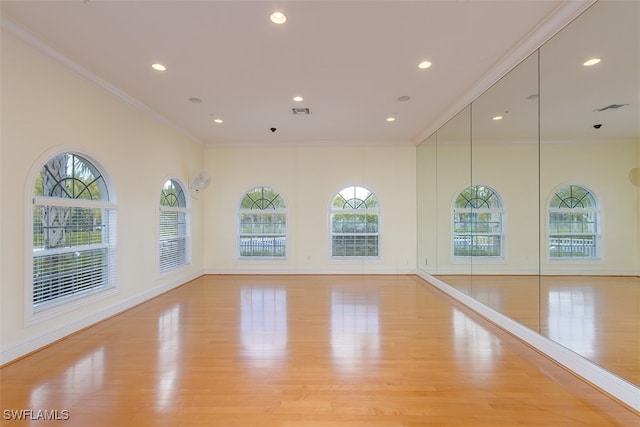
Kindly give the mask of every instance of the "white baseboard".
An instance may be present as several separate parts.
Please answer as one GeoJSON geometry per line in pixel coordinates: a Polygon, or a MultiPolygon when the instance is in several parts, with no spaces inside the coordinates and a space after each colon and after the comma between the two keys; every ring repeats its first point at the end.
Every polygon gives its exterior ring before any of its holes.
{"type": "Polygon", "coordinates": [[[14,346],[2,350],[0,354],[0,366],[29,354],[83,329],[151,299],[202,275],[202,272],[197,272],[170,281],[160,286],[131,297],[72,322],[52,330],[46,332],[41,335],[14,346]]]}
{"type": "Polygon", "coordinates": [[[308,275],[365,275],[369,274],[392,275],[416,275],[416,268],[408,268],[404,269],[384,267],[379,268],[375,267],[363,267],[359,266],[319,268],[298,268],[294,267],[272,268],[248,268],[244,266],[234,268],[209,268],[205,269],[204,274],[219,275],[289,275],[293,274],[308,275]]]}
{"type": "Polygon", "coordinates": [[[587,381],[634,409],[640,412],[640,388],[622,379],[596,364],[561,345],[539,334],[504,315],[492,309],[466,294],[452,287],[423,271],[418,271],[417,275],[445,293],[462,303],[485,318],[527,343],[587,381]]]}

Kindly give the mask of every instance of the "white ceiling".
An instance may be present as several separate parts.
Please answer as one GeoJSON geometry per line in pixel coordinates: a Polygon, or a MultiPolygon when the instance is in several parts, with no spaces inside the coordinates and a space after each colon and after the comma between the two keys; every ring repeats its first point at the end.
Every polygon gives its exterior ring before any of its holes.
{"type": "Polygon", "coordinates": [[[204,144],[382,143],[417,143],[488,86],[566,22],[567,16],[587,4],[582,1],[573,2],[529,0],[459,1],[96,1],[1,1],[3,26],[55,57],[74,63],[83,74],[204,144]],[[281,9],[288,17],[286,24],[278,26],[269,21],[270,12],[281,9]],[[311,115],[292,115],[292,107],[308,107],[311,115]],[[168,67],[162,74],[150,69],[153,62],[161,62],[168,67]],[[434,65],[423,71],[416,64],[426,58],[434,65]],[[296,94],[305,97],[301,104],[291,100],[296,94]],[[223,118],[224,124],[214,124],[213,117],[223,118]],[[398,101],[400,96],[410,96],[410,101],[398,101]],[[388,116],[396,116],[396,122],[386,122],[388,116]],[[201,98],[201,103],[190,102],[191,97],[201,98]],[[568,2],[574,11],[566,12],[568,2]]]}

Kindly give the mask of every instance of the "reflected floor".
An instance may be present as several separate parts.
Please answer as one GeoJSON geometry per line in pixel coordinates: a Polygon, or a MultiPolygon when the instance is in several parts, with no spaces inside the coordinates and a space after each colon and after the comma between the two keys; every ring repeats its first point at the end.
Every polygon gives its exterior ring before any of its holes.
{"type": "Polygon", "coordinates": [[[438,278],[503,314],[565,346],[635,384],[640,384],[640,279],[636,277],[604,276],[539,276],[443,275],[438,278]]]}
{"type": "MultiPolygon", "coordinates": [[[[69,420],[56,422],[66,426],[282,426],[470,425],[479,426],[546,425],[635,425],[640,417],[451,299],[416,276],[204,276],[0,369],[2,410],[68,410],[69,420]]],[[[2,425],[49,425],[40,421],[18,422],[3,418],[2,425]]]]}

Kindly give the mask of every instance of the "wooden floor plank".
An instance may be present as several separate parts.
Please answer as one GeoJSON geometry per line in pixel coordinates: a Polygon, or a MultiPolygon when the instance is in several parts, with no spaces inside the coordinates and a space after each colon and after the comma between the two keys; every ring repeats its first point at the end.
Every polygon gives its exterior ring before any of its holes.
{"type": "MultiPolygon", "coordinates": [[[[204,276],[0,369],[2,410],[67,410],[70,418],[55,425],[74,426],[406,426],[419,425],[502,426],[525,425],[563,426],[588,425],[592,426],[639,425],[639,416],[437,291],[415,276],[204,276]]],[[[48,425],[7,419],[3,416],[2,425],[48,425]]]]}

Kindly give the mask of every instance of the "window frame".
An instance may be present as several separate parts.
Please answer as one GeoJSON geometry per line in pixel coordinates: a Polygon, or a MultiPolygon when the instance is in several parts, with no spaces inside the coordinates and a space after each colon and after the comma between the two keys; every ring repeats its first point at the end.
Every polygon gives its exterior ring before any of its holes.
{"type": "Polygon", "coordinates": [[[288,205],[286,200],[282,193],[272,186],[266,185],[258,185],[251,188],[244,192],[238,203],[237,214],[237,230],[236,234],[237,238],[237,258],[241,260],[287,260],[289,251],[289,224],[288,205]],[[259,216],[282,215],[284,218],[284,231],[281,233],[243,233],[243,224],[242,219],[243,215],[255,215],[259,216]],[[243,255],[242,244],[244,238],[274,238],[273,252],[278,250],[274,240],[280,238],[284,239],[284,255],[278,255],[273,254],[265,255],[243,255]],[[270,202],[280,199],[285,208],[261,208],[255,209],[242,207],[243,202],[248,195],[257,190],[264,192],[265,189],[273,192],[276,196],[270,202]]]}
{"type": "Polygon", "coordinates": [[[546,225],[545,248],[547,260],[551,262],[587,262],[600,261],[602,258],[602,212],[598,198],[590,188],[582,184],[571,183],[558,186],[550,193],[546,205],[546,225]],[[593,223],[596,230],[592,233],[581,232],[551,233],[552,227],[551,215],[554,213],[566,213],[568,212],[580,214],[580,213],[593,214],[593,223]],[[575,237],[576,236],[592,236],[594,248],[592,256],[553,256],[551,250],[551,242],[552,236],[557,236],[557,238],[562,238],[561,236],[575,237]],[[571,208],[551,207],[551,203],[553,202],[556,195],[566,187],[578,187],[586,192],[594,206],[589,208],[571,208]]]}
{"type": "Polygon", "coordinates": [[[160,202],[158,208],[157,234],[158,240],[157,251],[158,249],[158,270],[161,275],[166,275],[190,265],[192,261],[191,257],[192,253],[191,222],[191,209],[189,195],[187,188],[182,180],[168,176],[163,182],[160,194],[160,202]],[[174,240],[182,241],[184,245],[184,254],[177,257],[172,257],[178,260],[174,263],[163,262],[163,258],[162,249],[163,243],[174,240]],[[166,224],[163,220],[163,213],[174,213],[178,214],[176,220],[176,229],[179,229],[180,220],[180,216],[183,216],[184,234],[177,233],[169,238],[163,238],[163,225],[166,224]],[[164,193],[164,189],[168,182],[172,182],[180,188],[180,193],[177,195],[182,197],[177,199],[178,205],[182,199],[185,206],[169,206],[161,204],[164,193]]]}
{"type": "MultiPolygon", "coordinates": [[[[376,193],[364,185],[355,184],[344,187],[334,194],[330,201],[329,206],[328,224],[329,230],[329,251],[330,259],[339,261],[352,260],[381,260],[382,222],[382,209],[380,200],[376,193]],[[334,255],[334,236],[344,236],[363,237],[376,236],[376,255],[334,255]],[[376,215],[376,232],[352,233],[338,233],[334,232],[333,221],[334,214],[355,215],[376,215]],[[356,198],[347,200],[340,194],[346,190],[361,188],[369,193],[366,199],[357,199],[363,202],[372,195],[376,201],[376,207],[338,209],[334,207],[335,202],[340,196],[347,202],[356,198]]],[[[365,220],[365,229],[367,223],[365,220]]],[[[354,189],[354,196],[356,196],[355,191],[354,189]]]]}
{"type": "Polygon", "coordinates": [[[503,200],[499,192],[492,186],[481,184],[472,184],[474,185],[465,186],[462,190],[457,192],[452,202],[451,215],[451,256],[454,261],[468,260],[473,258],[476,261],[492,262],[497,261],[503,261],[505,258],[505,245],[506,235],[505,231],[506,217],[506,212],[503,200]],[[484,213],[492,215],[498,214],[500,228],[498,232],[477,232],[474,228],[474,222],[471,221],[470,231],[465,233],[456,231],[456,218],[458,213],[475,214],[482,214],[484,213]],[[457,201],[463,193],[469,189],[478,188],[479,186],[490,190],[492,194],[487,201],[494,197],[497,201],[498,207],[481,208],[473,207],[456,207],[457,201]],[[474,238],[479,236],[495,236],[499,237],[500,247],[500,253],[497,255],[482,255],[474,253],[475,240],[474,238]],[[471,237],[470,253],[465,255],[456,255],[456,237],[471,237]]]}
{"type": "MultiPolygon", "coordinates": [[[[115,190],[105,167],[91,155],[72,147],[57,147],[42,154],[33,164],[25,182],[25,212],[29,216],[25,222],[24,305],[24,325],[37,323],[101,299],[106,298],[119,292],[117,284],[117,207],[115,190]],[[73,254],[89,253],[102,250],[107,262],[101,265],[106,277],[104,284],[39,303],[34,303],[35,282],[34,277],[35,259],[43,256],[73,254]],[[65,245],[58,248],[38,248],[35,243],[35,233],[34,220],[37,206],[66,207],[73,209],[101,209],[101,228],[106,227],[106,232],[100,232],[101,241],[82,245],[65,245]],[[98,173],[102,181],[99,185],[100,190],[105,192],[106,198],[92,199],[60,197],[39,195],[35,194],[37,180],[46,165],[54,158],[64,154],[77,157],[86,162],[86,166],[92,174],[98,173]]],[[[65,179],[70,179],[68,175],[65,179]]]]}

